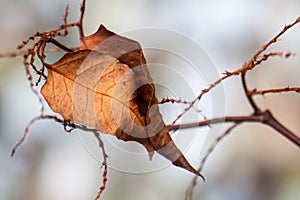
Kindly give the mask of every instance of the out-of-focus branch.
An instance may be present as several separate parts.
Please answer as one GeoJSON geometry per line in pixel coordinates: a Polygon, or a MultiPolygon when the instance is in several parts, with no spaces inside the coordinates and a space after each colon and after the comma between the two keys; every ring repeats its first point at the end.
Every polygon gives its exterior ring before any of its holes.
{"type": "MultiPolygon", "coordinates": [[[[222,134],[218,137],[217,137],[215,141],[210,147],[208,150],[208,151],[202,160],[200,166],[198,167],[198,171],[201,172],[208,158],[211,154],[215,148],[223,138],[229,134],[233,129],[237,127],[240,123],[236,123],[231,126],[222,134]]],[[[190,184],[186,190],[185,195],[185,200],[191,200],[195,187],[197,184],[198,177],[196,176],[195,175],[190,183],[190,184]]]]}
{"type": "MultiPolygon", "coordinates": [[[[8,58],[13,57],[22,56],[26,54],[27,54],[27,50],[25,49],[23,50],[19,50],[15,51],[7,52],[0,53],[0,58],[8,58]]],[[[44,52],[54,52],[63,51],[63,49],[59,47],[54,47],[52,48],[45,48],[44,52]]],[[[75,51],[79,49],[79,47],[69,47],[67,48],[73,51],[75,51]]]]}
{"type": "Polygon", "coordinates": [[[100,149],[101,147],[103,158],[102,167],[104,167],[102,175],[102,185],[99,190],[99,191],[96,196],[95,199],[96,200],[100,199],[101,195],[105,189],[106,188],[106,184],[108,179],[107,180],[107,175],[108,169],[107,165],[108,153],[107,155],[106,151],[104,147],[104,144],[100,136],[100,135],[99,131],[93,131],[94,134],[98,141],[99,145],[100,149]]]}

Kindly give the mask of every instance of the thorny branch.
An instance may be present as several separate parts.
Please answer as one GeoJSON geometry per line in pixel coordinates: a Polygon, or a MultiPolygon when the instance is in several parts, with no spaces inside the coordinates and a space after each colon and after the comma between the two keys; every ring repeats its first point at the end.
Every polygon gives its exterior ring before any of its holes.
{"type": "Polygon", "coordinates": [[[69,123],[69,122],[59,118],[57,116],[51,115],[44,115],[42,114],[34,118],[30,121],[26,127],[23,135],[19,141],[15,144],[11,152],[11,156],[13,157],[15,155],[16,151],[21,144],[25,141],[27,137],[30,132],[31,128],[33,125],[35,123],[40,120],[44,120],[46,119],[53,120],[56,122],[60,123],[64,126],[64,130],[67,132],[71,132],[75,127],[75,125],[69,123]]]}
{"type": "Polygon", "coordinates": [[[95,199],[96,200],[100,199],[101,195],[105,189],[106,187],[107,179],[108,167],[107,162],[108,156],[104,147],[104,144],[101,138],[98,130],[92,129],[85,127],[86,126],[72,124],[67,121],[64,120],[52,115],[41,115],[34,118],[30,121],[25,129],[24,133],[22,137],[16,144],[13,148],[11,152],[11,156],[14,156],[18,147],[23,143],[30,132],[31,128],[35,122],[46,119],[53,120],[63,125],[66,132],[70,132],[76,128],[81,130],[86,131],[92,132],[97,139],[99,144],[100,149],[101,148],[103,160],[101,168],[104,167],[102,175],[102,185],[99,190],[99,191],[96,196],[95,199]]]}
{"type": "Polygon", "coordinates": [[[103,141],[102,140],[100,136],[99,131],[93,131],[93,132],[95,136],[98,140],[99,144],[99,146],[102,150],[103,160],[102,167],[104,167],[103,173],[102,176],[102,185],[99,190],[99,191],[96,196],[95,199],[96,200],[100,199],[101,195],[105,189],[106,188],[107,178],[107,160],[108,156],[105,150],[103,141]]]}
{"type": "MultiPolygon", "coordinates": [[[[0,58],[9,58],[18,56],[22,56],[25,55],[28,51],[27,49],[25,50],[14,51],[10,52],[0,53],[0,58]]],[[[51,48],[46,48],[45,47],[44,52],[48,53],[46,52],[52,52],[63,51],[63,49],[59,47],[55,47],[51,48]]],[[[72,49],[70,50],[75,51],[79,49],[79,47],[68,47],[68,49],[72,49]]]]}
{"type": "MultiPolygon", "coordinates": [[[[234,123],[223,134],[216,138],[215,143],[212,144],[202,161],[198,169],[199,173],[202,170],[207,160],[219,142],[236,127],[241,124],[247,122],[254,122],[264,124],[272,128],[295,144],[300,148],[300,138],[294,133],[289,130],[276,119],[269,110],[262,111],[256,104],[253,98],[254,95],[262,95],[270,93],[295,92],[300,93],[300,87],[289,87],[261,90],[250,90],[247,85],[246,78],[247,73],[271,57],[275,57],[287,58],[295,55],[292,53],[274,52],[264,53],[270,46],[278,41],[279,37],[286,33],[285,32],[300,22],[300,16],[294,22],[285,26],[277,35],[264,45],[241,67],[231,72],[225,71],[223,75],[212,83],[206,88],[202,89],[198,96],[194,100],[190,101],[179,99],[163,98],[160,103],[179,103],[187,106],[182,113],[178,115],[172,123],[168,127],[170,131],[175,131],[180,129],[195,128],[205,126],[209,126],[213,124],[226,122],[234,123]],[[252,114],[245,116],[227,116],[209,119],[204,118],[204,120],[199,122],[184,124],[175,124],[179,119],[199,102],[205,94],[209,92],[222,82],[232,76],[241,76],[242,86],[248,101],[253,110],[252,114]]],[[[46,78],[45,69],[46,52],[58,51],[62,50],[70,52],[80,49],[77,47],[68,47],[56,40],[55,37],[64,37],[68,35],[68,29],[72,27],[78,27],[81,43],[85,44],[84,40],[83,19],[85,11],[86,0],[83,0],[80,10],[82,11],[78,22],[67,23],[68,9],[67,5],[63,19],[63,25],[60,26],[53,30],[44,32],[38,32],[24,40],[18,47],[19,51],[15,52],[0,53],[0,58],[24,55],[24,61],[25,71],[30,84],[30,88],[37,97],[41,103],[41,114],[30,121],[26,128],[23,136],[20,140],[14,147],[12,151],[12,157],[16,150],[25,140],[30,131],[30,129],[35,122],[44,119],[50,119],[62,124],[65,130],[69,132],[76,128],[86,131],[92,131],[98,140],[102,153],[104,159],[102,165],[104,168],[102,176],[102,185],[95,199],[99,199],[106,186],[107,178],[107,156],[103,143],[97,130],[85,128],[84,126],[71,124],[69,122],[52,115],[45,115],[44,110],[43,101],[35,87],[43,78],[46,78]],[[34,83],[31,69],[38,75],[38,80],[34,83]],[[35,63],[36,57],[42,63],[39,69],[35,63]],[[48,43],[54,44],[56,48],[46,48],[48,43]],[[22,50],[32,42],[33,43],[31,47],[25,50],[22,50]]],[[[190,185],[186,191],[186,200],[190,200],[197,183],[197,177],[194,177],[190,185]]]]}
{"type": "Polygon", "coordinates": [[[104,161],[103,160],[102,167],[104,167],[102,177],[102,185],[100,189],[95,198],[95,200],[100,199],[102,193],[106,187],[107,179],[107,171],[108,173],[107,160],[108,156],[105,150],[103,141],[101,139],[98,131],[81,126],[77,126],[65,120],[53,115],[45,115],[43,102],[38,91],[33,87],[39,84],[42,78],[46,78],[45,70],[45,66],[47,65],[45,61],[46,57],[45,52],[63,50],[67,52],[72,52],[80,48],[74,47],[70,48],[66,46],[54,38],[59,36],[64,37],[68,35],[68,28],[78,26],[80,35],[80,40],[83,40],[84,36],[83,25],[83,18],[85,11],[85,5],[86,1],[84,0],[81,6],[81,13],[79,21],[71,23],[67,23],[67,19],[69,6],[67,4],[63,20],[64,24],[57,28],[53,30],[44,32],[38,32],[24,40],[21,45],[17,46],[20,51],[0,54],[0,58],[10,56],[8,57],[12,57],[20,55],[24,55],[24,61],[23,61],[28,80],[30,84],[30,87],[33,92],[38,98],[41,104],[41,114],[31,120],[25,129],[24,133],[22,137],[12,149],[11,156],[15,156],[14,155],[17,149],[25,140],[29,133],[31,128],[34,123],[40,120],[51,119],[59,123],[63,124],[65,131],[70,132],[74,129],[77,128],[81,129],[85,131],[89,131],[93,132],[99,143],[99,147],[101,148],[104,161]],[[34,85],[33,78],[30,67],[39,77],[34,85]],[[38,58],[42,65],[40,68],[36,67],[35,60],[36,56],[38,58]],[[54,44],[57,48],[46,48],[48,43],[54,44]],[[33,42],[32,46],[26,50],[21,50],[24,48],[32,41],[33,42]]]}
{"type": "Polygon", "coordinates": [[[204,89],[202,89],[201,93],[193,100],[189,106],[185,109],[183,113],[179,114],[172,123],[173,124],[174,124],[187,112],[193,107],[196,102],[200,101],[203,95],[204,95],[223,81],[228,78],[232,76],[236,76],[251,70],[262,62],[267,60],[269,57],[274,56],[278,56],[282,57],[283,56],[287,58],[293,55],[289,52],[285,54],[276,52],[263,55],[259,57],[268,47],[277,42],[278,38],[282,35],[289,29],[295,25],[300,22],[300,15],[293,23],[285,26],[284,27],[278,34],[267,43],[261,47],[261,49],[255,54],[251,57],[251,59],[240,68],[232,72],[226,71],[224,73],[225,75],[221,77],[214,82],[208,87],[204,89]]]}
{"type": "MultiPolygon", "coordinates": [[[[300,137],[294,133],[289,130],[276,119],[269,110],[263,111],[257,106],[253,98],[254,95],[269,93],[273,93],[288,92],[292,91],[299,92],[299,88],[295,87],[296,88],[285,87],[287,88],[265,90],[256,92],[256,90],[249,91],[246,80],[246,73],[254,68],[263,62],[268,60],[268,58],[276,56],[287,58],[295,54],[289,53],[273,52],[264,54],[260,57],[259,57],[262,53],[266,51],[269,46],[277,42],[278,38],[282,35],[289,29],[295,25],[300,22],[300,16],[291,24],[287,25],[273,38],[267,43],[262,46],[249,60],[249,61],[240,68],[232,72],[225,72],[225,76],[221,77],[213,83],[207,88],[203,90],[195,100],[186,108],[184,112],[179,115],[178,116],[169,127],[170,130],[174,129],[175,130],[182,128],[187,128],[203,126],[215,123],[226,122],[234,122],[235,124],[230,127],[226,132],[216,139],[215,143],[211,145],[198,170],[201,171],[208,157],[219,142],[222,138],[229,134],[236,126],[243,122],[257,122],[262,123],[274,129],[279,133],[288,139],[300,148],[300,137]],[[253,110],[253,114],[246,116],[240,116],[234,117],[226,116],[222,118],[216,118],[195,123],[177,125],[175,126],[176,121],[196,103],[196,101],[199,101],[204,94],[208,92],[221,82],[226,79],[234,75],[241,75],[242,86],[248,101],[251,106],[253,110]]],[[[186,190],[185,200],[191,200],[195,186],[196,188],[197,181],[197,177],[194,177],[191,182],[189,186],[186,190]]]]}
{"type": "Polygon", "coordinates": [[[247,122],[256,122],[268,125],[269,126],[276,130],[292,142],[299,147],[300,147],[300,138],[281,124],[279,122],[271,113],[269,110],[265,110],[267,111],[255,113],[251,115],[247,116],[228,116],[217,118],[210,119],[198,122],[190,123],[175,125],[169,125],[168,127],[170,131],[175,131],[181,129],[196,128],[194,127],[208,126],[214,124],[228,122],[238,123],[247,122]]]}

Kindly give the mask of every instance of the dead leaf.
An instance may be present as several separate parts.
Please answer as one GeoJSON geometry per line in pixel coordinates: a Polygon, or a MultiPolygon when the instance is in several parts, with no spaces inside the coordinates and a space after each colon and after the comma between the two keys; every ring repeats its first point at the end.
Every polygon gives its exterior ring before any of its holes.
{"type": "Polygon", "coordinates": [[[176,146],[171,137],[159,111],[158,101],[155,95],[155,88],[149,72],[146,63],[141,47],[138,42],[129,39],[115,34],[101,25],[95,34],[83,38],[79,51],[65,54],[60,60],[53,64],[47,65],[48,73],[47,79],[41,90],[42,94],[54,112],[61,114],[65,119],[73,123],[80,124],[100,130],[102,133],[114,135],[120,139],[126,141],[135,141],[141,143],[147,150],[151,159],[155,151],[172,161],[174,165],[181,167],[198,175],[203,178],[201,174],[190,165],[181,152],[176,146]]]}

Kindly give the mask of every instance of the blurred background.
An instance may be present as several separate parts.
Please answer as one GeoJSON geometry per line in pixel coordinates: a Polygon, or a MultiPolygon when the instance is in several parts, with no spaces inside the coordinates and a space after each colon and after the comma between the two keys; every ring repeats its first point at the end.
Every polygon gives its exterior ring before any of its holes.
{"type": "MultiPolygon", "coordinates": [[[[102,182],[100,164],[101,154],[96,141],[91,134],[78,131],[70,134],[65,132],[61,126],[51,121],[40,121],[33,126],[29,136],[12,159],[9,152],[22,135],[26,126],[31,119],[39,114],[40,104],[31,91],[22,64],[22,57],[0,58],[0,199],[7,200],[29,199],[34,200],[72,200],[93,199],[102,182]]],[[[135,40],[132,30],[151,28],[169,30],[185,37],[202,47],[213,65],[216,72],[220,75],[225,70],[233,70],[241,66],[265,43],[281,30],[285,24],[293,22],[300,14],[300,2],[296,0],[258,0],[198,1],[194,0],[186,1],[129,0],[125,1],[88,0],[84,25],[86,35],[95,32],[101,23],[114,32],[128,34],[135,40]]],[[[200,179],[192,199],[212,200],[223,199],[248,200],[252,199],[295,200],[300,198],[300,149],[270,128],[260,124],[249,123],[241,126],[236,129],[220,143],[209,159],[203,171],[207,181],[203,184],[200,179]]],[[[143,148],[137,144],[121,142],[110,136],[103,136],[108,151],[110,167],[108,174],[108,183],[102,199],[184,199],[185,191],[193,176],[189,173],[171,165],[156,155],[154,163],[149,162],[143,148]],[[119,146],[130,151],[143,152],[142,159],[120,153],[119,146]]],[[[0,53],[15,51],[17,46],[27,37],[37,31],[47,31],[61,25],[66,3],[70,4],[69,21],[78,21],[81,0],[54,0],[50,1],[40,0],[0,0],[0,53]]],[[[273,58],[249,73],[247,79],[250,87],[262,89],[290,86],[300,86],[300,40],[299,36],[300,26],[298,25],[286,33],[270,50],[275,51],[292,51],[297,55],[288,59],[273,58]]],[[[209,116],[238,115],[248,115],[252,111],[244,96],[239,78],[232,78],[224,82],[218,97],[208,97],[200,107],[209,116]]],[[[296,134],[300,135],[300,95],[295,93],[285,93],[256,97],[257,104],[263,109],[270,109],[276,118],[296,134]]],[[[204,128],[176,132],[175,142],[181,147],[181,138],[189,137],[188,145],[183,144],[184,151],[193,166],[198,166],[209,145],[228,125],[204,128]]],[[[157,52],[145,51],[148,62],[173,62],[157,52]]],[[[162,112],[167,123],[171,122],[178,113],[176,109],[164,105],[162,112]]],[[[172,76],[161,77],[160,70],[152,70],[153,80],[163,79],[170,80],[174,89],[179,85],[172,76]]],[[[64,42],[69,45],[78,45],[77,35],[75,30],[64,42]]],[[[200,92],[206,84],[191,80],[193,89],[200,92]]],[[[49,62],[54,62],[62,53],[52,53],[49,57],[49,62]]],[[[157,42],[143,38],[141,42],[142,46],[157,42]]],[[[173,41],[174,48],[183,49],[182,45],[173,41]]],[[[158,98],[166,96],[162,88],[159,92],[158,98]]],[[[187,120],[197,121],[198,117],[187,120]]],[[[176,66],[179,70],[186,71],[176,66]]],[[[196,66],[201,71],[202,67],[196,66]]]]}

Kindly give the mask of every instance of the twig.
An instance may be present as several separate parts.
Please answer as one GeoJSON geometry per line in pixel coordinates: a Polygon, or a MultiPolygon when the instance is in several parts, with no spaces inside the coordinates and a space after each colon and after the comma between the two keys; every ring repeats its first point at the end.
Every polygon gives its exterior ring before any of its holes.
{"type": "Polygon", "coordinates": [[[252,69],[256,66],[260,64],[265,61],[266,61],[271,57],[290,58],[288,57],[295,56],[295,53],[287,52],[288,53],[280,52],[271,52],[263,55],[259,58],[253,63],[253,66],[247,68],[252,69]]]}
{"type": "Polygon", "coordinates": [[[48,115],[42,115],[42,114],[34,118],[29,122],[24,131],[23,135],[20,139],[14,146],[11,152],[11,157],[13,157],[15,155],[16,151],[25,141],[28,135],[29,134],[32,127],[37,121],[42,120],[48,119],[53,120],[57,122],[62,124],[64,127],[65,131],[69,132],[74,129],[74,128],[73,124],[71,124],[64,120],[57,117],[58,116],[48,115]],[[67,126],[69,126],[72,128],[68,130],[67,127],[67,126]]]}
{"type": "Polygon", "coordinates": [[[228,78],[234,74],[229,74],[231,75],[226,75],[218,79],[214,82],[208,87],[202,90],[200,94],[187,106],[189,107],[186,107],[182,113],[178,115],[172,123],[172,125],[177,123],[176,122],[181,118],[181,117],[193,107],[196,102],[201,100],[202,96],[207,93],[212,89],[215,87],[224,80],[228,78]]]}
{"type": "MultiPolygon", "coordinates": [[[[202,90],[200,94],[195,98],[187,108],[185,108],[184,112],[178,115],[172,123],[172,124],[176,124],[177,121],[188,111],[193,107],[196,102],[201,100],[202,96],[207,93],[223,81],[228,78],[232,76],[240,75],[243,71],[244,72],[248,71],[252,69],[264,60],[266,60],[269,56],[275,56],[271,54],[266,57],[262,56],[262,60],[257,62],[258,57],[265,51],[268,47],[277,42],[278,38],[295,25],[300,22],[300,17],[298,17],[294,22],[285,26],[284,27],[280,32],[267,43],[262,46],[249,60],[249,61],[240,68],[232,72],[226,71],[224,73],[225,75],[221,77],[214,82],[208,87],[202,90]]],[[[286,53],[287,57],[289,57],[291,53],[286,53]]],[[[274,54],[278,55],[278,52],[274,54]]]]}
{"type": "Polygon", "coordinates": [[[107,170],[108,172],[107,164],[107,160],[108,156],[105,150],[103,141],[102,140],[100,137],[100,135],[98,131],[93,131],[93,132],[99,143],[99,146],[102,150],[103,160],[102,167],[104,167],[103,173],[102,176],[102,185],[99,190],[99,191],[96,196],[95,199],[96,200],[100,199],[101,195],[105,189],[106,188],[107,178],[107,170]]]}
{"type": "MultiPolygon", "coordinates": [[[[0,53],[0,58],[8,58],[20,56],[24,56],[27,52],[29,50],[20,50],[16,51],[8,52],[0,53]]],[[[55,52],[62,51],[63,49],[58,47],[55,47],[51,48],[46,48],[45,47],[44,52],[55,52]]],[[[79,49],[79,47],[69,47],[67,48],[73,51],[75,51],[79,49]]]]}
{"type": "Polygon", "coordinates": [[[242,116],[228,116],[216,118],[209,119],[198,122],[181,124],[175,125],[169,125],[167,126],[169,130],[170,131],[174,131],[182,129],[186,129],[199,127],[211,125],[220,123],[231,122],[237,123],[244,122],[262,122],[263,120],[263,116],[260,114],[256,115],[242,116]]]}
{"type": "MultiPolygon", "coordinates": [[[[74,50],[69,48],[69,47],[66,46],[55,39],[53,38],[49,38],[48,42],[51,42],[52,43],[61,49],[67,52],[74,52],[74,50]]],[[[45,50],[44,51],[45,53],[45,50]]]]}
{"type": "MultiPolygon", "coordinates": [[[[202,160],[200,165],[198,169],[199,172],[201,172],[207,160],[213,151],[222,139],[230,133],[233,129],[237,127],[240,123],[236,123],[231,126],[221,135],[217,137],[215,141],[210,147],[208,151],[202,160]]],[[[185,200],[191,200],[192,198],[193,193],[195,188],[197,184],[198,177],[196,176],[195,175],[190,183],[190,184],[186,190],[185,195],[185,200]]]]}
{"type": "Polygon", "coordinates": [[[289,29],[293,27],[295,25],[300,22],[300,15],[294,22],[285,26],[284,27],[280,32],[267,43],[261,47],[261,49],[255,54],[254,55],[252,60],[254,61],[258,59],[256,58],[262,53],[271,45],[277,42],[278,38],[282,35],[289,29]]]}
{"type": "Polygon", "coordinates": [[[170,103],[175,104],[173,103],[182,104],[191,104],[191,102],[185,100],[179,99],[170,98],[166,97],[167,98],[162,98],[160,102],[158,103],[161,104],[170,103]]]}
{"type": "MultiPolygon", "coordinates": [[[[170,131],[173,131],[181,129],[192,128],[203,126],[209,126],[213,124],[225,122],[231,122],[236,123],[216,139],[215,143],[209,148],[208,152],[202,161],[198,170],[201,171],[206,161],[220,141],[222,139],[239,124],[245,122],[257,122],[265,124],[271,127],[287,138],[299,147],[300,147],[300,138],[295,134],[289,130],[273,117],[269,110],[262,112],[253,100],[253,95],[257,93],[248,90],[245,75],[246,77],[246,73],[271,57],[277,56],[287,58],[294,54],[287,52],[289,53],[275,52],[267,53],[262,55],[270,45],[275,44],[279,37],[296,24],[300,22],[300,16],[293,23],[285,26],[274,38],[264,45],[250,58],[246,64],[232,72],[225,71],[224,75],[210,84],[207,88],[203,89],[197,97],[191,102],[166,98],[162,100],[161,104],[167,102],[187,104],[185,109],[168,127],[170,131]],[[220,118],[206,119],[200,122],[177,125],[175,125],[180,118],[193,107],[196,102],[199,102],[204,95],[209,92],[227,78],[238,75],[241,75],[243,87],[251,106],[254,110],[254,114],[247,116],[227,116],[220,118]]],[[[31,71],[29,69],[30,65],[39,76],[36,85],[40,82],[41,78],[46,76],[44,72],[46,63],[45,62],[46,55],[45,55],[47,43],[51,42],[61,49],[71,53],[73,49],[67,47],[55,39],[56,36],[66,36],[68,33],[68,28],[75,26],[79,28],[79,32],[81,44],[86,45],[84,39],[83,20],[85,9],[86,0],[83,0],[83,2],[80,9],[81,13],[79,21],[71,23],[67,23],[68,9],[68,4],[63,17],[64,24],[54,30],[45,32],[38,32],[25,40],[23,42],[19,47],[20,50],[25,47],[31,41],[35,41],[31,48],[25,51],[20,51],[24,56],[24,64],[27,76],[32,90],[38,97],[41,103],[42,101],[38,93],[34,88],[31,71]],[[35,64],[35,60],[36,56],[41,61],[42,67],[38,68],[35,64]]],[[[59,123],[63,124],[66,131],[70,131],[76,128],[80,128],[84,130],[92,131],[98,140],[104,159],[102,165],[104,168],[102,176],[102,184],[96,197],[95,200],[99,199],[106,186],[107,180],[107,155],[105,151],[103,142],[101,139],[98,131],[94,129],[89,129],[83,126],[71,124],[71,123],[57,117],[56,116],[44,115],[44,106],[42,104],[41,111],[41,115],[31,120],[26,128],[23,136],[15,146],[12,151],[12,157],[16,150],[25,140],[32,125],[37,121],[43,119],[52,119],[59,123]]],[[[197,178],[194,178],[187,192],[186,198],[191,198],[195,186],[197,182],[197,178]]],[[[21,53],[11,53],[0,54],[0,57],[11,57],[21,55],[21,53]]],[[[269,93],[275,93],[276,89],[272,90],[266,90],[260,94],[269,93]]],[[[276,92],[281,92],[279,88],[276,92]]]]}
{"type": "Polygon", "coordinates": [[[299,147],[300,147],[300,137],[299,137],[294,133],[289,130],[281,124],[278,121],[270,112],[271,111],[265,110],[267,111],[256,113],[252,114],[254,115],[242,116],[228,116],[217,118],[210,119],[198,122],[175,125],[168,125],[168,129],[171,131],[176,131],[174,130],[193,128],[204,126],[206,126],[219,123],[228,122],[240,123],[243,122],[257,122],[265,124],[271,127],[276,130],[285,137],[291,141],[299,147]]]}
{"type": "Polygon", "coordinates": [[[95,199],[96,200],[100,199],[102,193],[105,189],[107,181],[107,171],[108,173],[107,160],[108,156],[104,147],[104,144],[100,136],[99,132],[95,129],[90,129],[86,127],[81,125],[77,125],[77,126],[57,117],[52,115],[41,115],[34,118],[30,121],[26,127],[23,135],[19,141],[15,144],[11,152],[11,156],[13,157],[15,155],[16,151],[25,141],[28,135],[33,124],[40,120],[50,119],[62,124],[64,127],[65,131],[70,132],[76,128],[86,131],[88,131],[93,132],[93,133],[97,139],[100,147],[102,151],[103,159],[102,167],[104,167],[104,168],[102,176],[102,185],[99,190],[99,191],[96,196],[95,199]],[[67,128],[69,125],[70,129],[67,128]]]}
{"type": "Polygon", "coordinates": [[[83,0],[82,4],[80,9],[81,13],[79,21],[80,26],[79,27],[80,41],[84,36],[83,23],[84,13],[85,15],[85,10],[86,0],[83,0]]]}
{"type": "MultiPolygon", "coordinates": [[[[67,27],[67,23],[68,25],[67,20],[67,19],[69,12],[68,13],[69,9],[69,4],[66,5],[65,13],[62,18],[65,26],[66,27],[67,27]]],[[[64,29],[64,33],[62,35],[66,36],[68,33],[68,29],[66,28],[64,29]]]]}
{"type": "Polygon", "coordinates": [[[248,91],[248,94],[251,95],[261,95],[273,93],[273,94],[275,93],[276,94],[286,92],[295,92],[300,93],[300,87],[291,87],[287,86],[289,87],[279,88],[272,89],[262,90],[257,90],[255,89],[251,91],[248,91]]]}
{"type": "MultiPolygon", "coordinates": [[[[250,116],[240,117],[233,117],[217,118],[201,122],[195,123],[184,124],[177,127],[173,127],[169,129],[175,128],[175,130],[195,127],[204,126],[208,124],[219,123],[223,121],[228,122],[234,122],[236,123],[229,128],[228,128],[226,132],[225,132],[216,139],[214,144],[210,147],[207,153],[203,159],[202,160],[200,165],[198,169],[199,172],[201,172],[208,158],[211,154],[219,142],[235,128],[240,124],[243,122],[260,122],[267,125],[271,127],[295,144],[300,148],[300,137],[293,133],[284,126],[277,120],[273,117],[269,110],[259,113],[254,114],[250,116]]],[[[191,200],[195,187],[197,184],[197,180],[198,180],[196,176],[194,176],[190,184],[186,190],[185,200],[191,200]]]]}
{"type": "Polygon", "coordinates": [[[261,112],[260,108],[257,106],[253,99],[251,94],[248,93],[249,90],[248,89],[246,81],[246,72],[242,72],[241,76],[242,84],[243,88],[249,103],[254,111],[255,114],[261,112]]]}
{"type": "Polygon", "coordinates": [[[84,14],[85,12],[86,0],[83,0],[80,10],[81,10],[81,14],[80,16],[79,23],[80,25],[78,26],[79,28],[80,41],[86,48],[87,46],[87,45],[84,38],[85,38],[84,36],[83,21],[84,14]]]}

